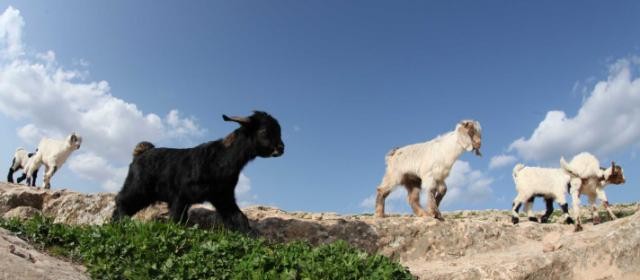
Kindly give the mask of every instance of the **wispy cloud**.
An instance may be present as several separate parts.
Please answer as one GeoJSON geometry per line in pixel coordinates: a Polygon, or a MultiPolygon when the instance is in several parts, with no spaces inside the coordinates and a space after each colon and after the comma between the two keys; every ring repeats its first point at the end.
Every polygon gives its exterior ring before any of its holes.
{"type": "Polygon", "coordinates": [[[493,156],[490,161],[489,165],[489,169],[496,169],[504,167],[512,164],[516,162],[517,158],[515,157],[516,156],[500,154],[502,155],[493,156]]]}

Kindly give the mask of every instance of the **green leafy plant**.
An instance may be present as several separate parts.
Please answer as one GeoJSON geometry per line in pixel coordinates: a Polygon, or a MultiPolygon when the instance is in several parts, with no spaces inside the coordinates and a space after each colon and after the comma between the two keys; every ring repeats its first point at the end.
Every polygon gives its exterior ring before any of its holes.
{"type": "Polygon", "coordinates": [[[255,239],[233,232],[222,230],[211,231],[194,228],[187,228],[172,223],[152,222],[140,222],[126,219],[121,222],[97,226],[72,226],[61,224],[54,224],[51,219],[38,216],[26,221],[10,220],[0,220],[0,227],[6,228],[39,247],[52,253],[84,264],[93,278],[100,279],[413,279],[407,269],[385,257],[378,255],[371,255],[356,249],[341,241],[315,247],[303,242],[295,242],[284,244],[271,244],[262,239],[255,239]]]}

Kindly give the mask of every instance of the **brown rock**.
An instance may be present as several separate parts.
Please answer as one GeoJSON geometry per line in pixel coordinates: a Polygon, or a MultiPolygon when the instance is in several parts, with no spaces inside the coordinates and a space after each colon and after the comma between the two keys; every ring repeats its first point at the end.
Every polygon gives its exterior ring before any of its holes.
{"type": "Polygon", "coordinates": [[[50,193],[42,189],[13,184],[0,184],[0,214],[3,214],[16,207],[23,206],[28,206],[37,209],[41,209],[45,200],[50,193]]]}
{"type": "MultiPolygon", "coordinates": [[[[287,212],[273,207],[253,206],[243,210],[250,220],[251,225],[263,238],[278,242],[305,240],[313,244],[320,244],[343,240],[368,252],[375,252],[391,257],[409,268],[420,279],[555,279],[559,278],[576,279],[640,279],[640,213],[613,221],[608,221],[596,226],[586,223],[582,232],[574,233],[572,226],[557,223],[543,224],[524,221],[517,225],[511,225],[509,212],[500,210],[472,211],[460,211],[444,214],[444,221],[407,215],[392,215],[383,219],[375,218],[371,215],[340,215],[333,213],[319,213],[287,212]]],[[[114,205],[114,193],[83,194],[64,190],[54,192],[0,183],[0,214],[35,211],[41,209],[44,214],[54,217],[56,222],[75,224],[101,224],[109,221],[114,205]]],[[[196,224],[202,228],[214,228],[221,224],[219,216],[210,205],[194,205],[189,212],[189,224],[196,224]]],[[[162,220],[167,218],[168,209],[163,202],[140,211],[134,218],[144,220],[162,220]]],[[[616,206],[613,210],[630,213],[637,210],[637,205],[616,206]]]]}
{"type": "Polygon", "coordinates": [[[17,207],[12,209],[6,212],[3,216],[4,219],[9,219],[16,218],[22,220],[28,219],[42,213],[41,211],[35,208],[28,206],[19,206],[17,207]]]}
{"type": "Polygon", "coordinates": [[[73,280],[78,279],[90,279],[83,267],[72,263],[60,260],[39,252],[31,246],[8,231],[0,228],[0,279],[48,279],[52,280],[65,279],[73,280]]]}

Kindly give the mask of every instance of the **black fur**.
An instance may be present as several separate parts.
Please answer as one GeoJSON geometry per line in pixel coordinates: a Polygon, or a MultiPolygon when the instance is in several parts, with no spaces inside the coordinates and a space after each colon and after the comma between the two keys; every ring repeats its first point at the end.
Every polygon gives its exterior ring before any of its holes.
{"type": "Polygon", "coordinates": [[[25,173],[23,175],[18,178],[18,183],[25,179],[26,178],[26,184],[29,186],[35,187],[37,176],[38,170],[34,170],[34,171],[30,178],[27,178],[25,177],[27,177],[26,170],[25,173]]]}
{"type": "MultiPolygon", "coordinates": [[[[512,217],[512,223],[514,224],[518,224],[519,220],[519,217],[513,216],[512,217]]],[[[515,208],[515,212],[517,213],[522,205],[522,203],[518,203],[515,208]]],[[[513,207],[513,202],[512,205],[513,207]]]]}
{"type": "Polygon", "coordinates": [[[17,178],[16,182],[19,184],[26,179],[27,175],[28,174],[24,173],[19,177],[17,178]]]}
{"type": "Polygon", "coordinates": [[[7,182],[12,183],[14,183],[13,178],[13,174],[15,170],[14,171],[13,167],[15,163],[15,157],[14,157],[10,166],[7,179],[7,182]]]}
{"type": "Polygon", "coordinates": [[[163,201],[169,204],[171,219],[177,222],[185,222],[190,204],[208,201],[214,205],[226,226],[244,232],[250,232],[248,220],[236,204],[234,190],[243,167],[257,157],[277,157],[284,153],[284,145],[281,139],[281,129],[276,119],[264,112],[255,112],[252,116],[245,118],[223,116],[223,120],[238,122],[241,126],[225,138],[210,142],[191,148],[184,149],[162,148],[150,148],[134,157],[122,189],[116,197],[116,208],[113,213],[112,220],[117,220],[124,216],[130,216],[156,201],[163,201]]]}
{"type": "MultiPolygon", "coordinates": [[[[561,210],[562,208],[563,213],[568,214],[568,203],[566,203],[561,205],[561,210]]],[[[565,223],[570,224],[574,224],[574,220],[569,216],[567,216],[567,220],[566,218],[565,223]]]]}
{"type": "Polygon", "coordinates": [[[553,204],[554,200],[551,198],[544,197],[546,198],[544,198],[546,206],[546,210],[540,220],[541,223],[547,223],[549,218],[552,214],[554,209],[553,204]]]}

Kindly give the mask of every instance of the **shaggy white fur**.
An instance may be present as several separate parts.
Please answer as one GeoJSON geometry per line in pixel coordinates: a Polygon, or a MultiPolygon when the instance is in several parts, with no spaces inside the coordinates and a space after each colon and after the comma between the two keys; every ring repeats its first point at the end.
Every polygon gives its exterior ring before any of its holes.
{"type": "Polygon", "coordinates": [[[445,182],[454,163],[464,151],[473,151],[480,156],[481,136],[481,126],[477,121],[465,120],[457,124],[454,130],[429,141],[394,149],[389,152],[385,158],[387,167],[382,182],[377,188],[376,211],[376,216],[384,217],[384,202],[387,196],[399,185],[404,185],[409,193],[408,200],[415,214],[419,216],[429,215],[442,220],[438,207],[447,190],[445,182]],[[419,205],[419,194],[422,189],[427,190],[429,211],[425,212],[419,205]]]}
{"type": "Polygon", "coordinates": [[[581,230],[580,207],[580,195],[587,195],[591,208],[594,224],[598,224],[600,220],[595,203],[598,198],[613,220],[617,218],[610,208],[604,188],[609,184],[625,184],[623,168],[612,162],[610,167],[601,169],[599,160],[593,155],[586,152],[576,155],[568,164],[563,157],[560,160],[561,167],[565,172],[571,176],[571,187],[570,191],[572,199],[573,216],[577,218],[576,230],[581,230]]]}
{"type": "Polygon", "coordinates": [[[574,222],[568,214],[568,206],[565,195],[571,178],[568,174],[561,169],[555,168],[528,167],[518,163],[514,168],[512,174],[517,194],[513,201],[512,208],[512,222],[515,224],[519,222],[518,211],[522,204],[525,203],[525,211],[531,221],[537,221],[533,214],[531,209],[535,197],[544,197],[547,208],[545,213],[541,218],[541,222],[547,222],[549,217],[553,211],[553,201],[557,202],[563,210],[566,222],[570,223],[574,222]]]}
{"type": "Polygon", "coordinates": [[[53,175],[64,163],[71,154],[71,153],[80,148],[82,141],[82,137],[81,137],[75,133],[71,133],[65,140],[60,140],[45,138],[41,140],[38,146],[38,150],[33,157],[33,161],[29,166],[27,172],[27,178],[30,179],[33,173],[37,171],[43,163],[45,166],[45,172],[43,180],[43,184],[44,188],[49,189],[50,187],[50,180],[53,175]]]}

